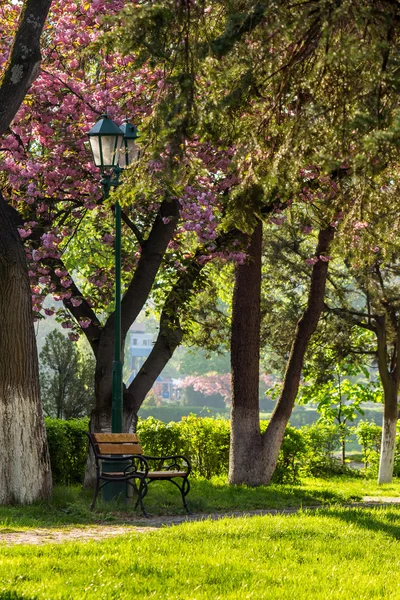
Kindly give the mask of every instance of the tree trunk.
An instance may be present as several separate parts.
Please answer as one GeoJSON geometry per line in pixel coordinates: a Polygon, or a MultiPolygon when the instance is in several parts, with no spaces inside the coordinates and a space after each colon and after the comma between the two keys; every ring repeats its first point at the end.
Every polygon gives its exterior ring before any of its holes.
{"type": "Polygon", "coordinates": [[[52,488],[50,463],[41,404],[36,341],[32,314],[31,297],[24,250],[16,230],[11,220],[7,206],[0,194],[0,279],[2,286],[0,298],[0,437],[2,441],[0,447],[0,504],[29,503],[50,497],[52,488]]]}
{"type": "Polygon", "coordinates": [[[382,428],[382,435],[378,479],[378,485],[392,482],[394,462],[396,442],[396,428],[398,417],[398,403],[397,399],[398,393],[398,385],[394,381],[388,390],[384,388],[384,410],[382,428]]]}
{"type": "Polygon", "coordinates": [[[229,484],[260,485],[263,480],[262,439],[260,433],[259,402],[259,365],[260,343],[260,303],[261,281],[262,225],[260,221],[252,234],[249,250],[249,258],[246,264],[236,266],[232,310],[231,353],[232,391],[231,417],[231,433],[229,471],[229,484]]]}
{"type": "Polygon", "coordinates": [[[398,416],[398,393],[399,387],[398,366],[393,369],[387,364],[387,357],[389,356],[386,329],[387,319],[386,315],[380,315],[375,317],[377,344],[377,349],[378,367],[384,394],[384,411],[382,427],[382,433],[381,448],[378,479],[378,484],[391,483],[393,475],[393,471],[396,439],[396,427],[398,416]]]}
{"type": "MultiPolygon", "coordinates": [[[[285,430],[292,412],[298,390],[305,354],[310,340],[318,324],[323,309],[328,268],[328,261],[318,260],[313,267],[307,306],[303,315],[297,325],[295,335],[286,369],[282,391],[266,431],[263,435],[263,455],[265,462],[264,483],[269,484],[276,467],[279,453],[283,441],[285,430]]],[[[334,228],[329,225],[326,229],[320,230],[315,254],[318,257],[327,253],[335,232],[334,228]]]]}
{"type": "MultiPolygon", "coordinates": [[[[231,351],[232,379],[231,437],[229,479],[232,484],[268,485],[275,470],[286,427],[290,417],[298,390],[305,353],[312,335],[316,328],[323,308],[328,267],[328,261],[318,260],[313,267],[307,306],[302,317],[298,322],[284,378],[282,391],[265,433],[260,435],[258,390],[259,380],[260,293],[261,271],[261,230],[259,225],[253,233],[250,249],[250,260],[247,264],[237,267],[233,302],[231,351]]],[[[319,233],[316,256],[325,255],[334,236],[335,229],[329,226],[319,233]]]]}

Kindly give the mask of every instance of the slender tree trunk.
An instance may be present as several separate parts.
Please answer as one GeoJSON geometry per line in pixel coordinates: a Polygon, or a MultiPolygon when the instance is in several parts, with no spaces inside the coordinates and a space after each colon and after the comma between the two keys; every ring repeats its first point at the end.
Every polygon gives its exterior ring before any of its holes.
{"type": "Polygon", "coordinates": [[[385,397],[384,413],[383,417],[381,449],[380,458],[378,478],[378,484],[390,483],[392,482],[394,462],[396,442],[396,428],[398,416],[397,391],[395,391],[390,399],[385,397]]]}
{"type": "MultiPolygon", "coordinates": [[[[297,326],[284,378],[282,391],[265,433],[261,436],[259,426],[258,373],[259,365],[259,306],[261,267],[261,230],[256,229],[253,235],[249,262],[237,268],[234,295],[232,319],[232,340],[231,347],[233,380],[232,385],[231,440],[229,481],[234,484],[267,485],[270,481],[275,470],[286,427],[290,417],[298,390],[305,353],[312,335],[316,328],[323,308],[328,267],[328,262],[319,260],[314,264],[312,274],[307,306],[297,326]]],[[[325,255],[334,236],[334,229],[329,226],[319,233],[316,256],[325,255]]]]}
{"type": "Polygon", "coordinates": [[[249,258],[246,264],[235,266],[235,283],[233,295],[231,345],[232,400],[231,409],[231,434],[229,472],[229,484],[237,484],[258,485],[262,483],[264,470],[262,448],[262,439],[260,433],[259,400],[259,365],[260,343],[260,302],[261,280],[262,230],[262,223],[259,222],[252,235],[249,250],[249,258]]]}
{"type": "Polygon", "coordinates": [[[379,371],[384,393],[384,411],[382,427],[382,433],[381,448],[378,478],[378,485],[392,482],[396,440],[396,426],[398,418],[398,402],[399,380],[398,374],[399,370],[398,366],[392,369],[388,368],[387,359],[389,353],[386,332],[386,325],[387,319],[386,315],[380,315],[375,318],[377,342],[377,354],[379,371]]]}
{"type": "MultiPolygon", "coordinates": [[[[264,483],[269,484],[276,467],[279,453],[283,440],[285,430],[292,412],[298,389],[306,351],[311,338],[318,324],[323,309],[328,268],[328,262],[318,260],[313,267],[311,282],[307,305],[304,313],[297,325],[295,335],[286,369],[282,391],[272,415],[266,431],[263,436],[263,454],[265,462],[264,483]]],[[[316,256],[325,255],[328,251],[335,232],[334,228],[328,226],[325,230],[320,230],[316,252],[316,256]]]]}
{"type": "Polygon", "coordinates": [[[31,297],[24,250],[12,221],[6,204],[0,194],[0,279],[2,286],[0,297],[0,494],[0,503],[29,503],[42,499],[47,499],[51,493],[51,471],[41,404],[36,342],[32,314],[31,297]]]}

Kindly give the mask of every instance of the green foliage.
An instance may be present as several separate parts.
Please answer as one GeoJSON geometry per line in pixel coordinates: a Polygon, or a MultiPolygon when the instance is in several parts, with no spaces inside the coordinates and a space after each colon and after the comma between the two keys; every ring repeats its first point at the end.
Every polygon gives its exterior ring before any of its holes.
{"type": "Polygon", "coordinates": [[[372,421],[361,420],[354,429],[355,434],[356,433],[358,442],[362,448],[363,456],[363,460],[366,470],[372,464],[376,466],[378,463],[378,458],[381,442],[382,428],[372,421]]]}
{"type": "Polygon", "coordinates": [[[363,411],[361,405],[367,402],[377,402],[382,401],[382,390],[380,385],[370,379],[369,372],[359,359],[350,354],[339,360],[329,348],[324,347],[319,354],[323,353],[325,361],[325,367],[322,372],[325,380],[321,381],[321,370],[311,368],[313,364],[309,364],[305,372],[305,381],[307,385],[302,386],[300,394],[300,403],[312,402],[317,404],[317,409],[323,421],[329,423],[337,422],[338,425],[344,425],[350,421],[354,421],[358,413],[362,415],[363,411]],[[363,375],[362,381],[359,376],[363,375]],[[359,378],[355,382],[354,378],[359,378]]]}
{"type": "Polygon", "coordinates": [[[78,346],[57,330],[53,330],[46,336],[46,340],[40,355],[40,380],[43,408],[46,415],[51,417],[69,419],[87,416],[94,401],[94,380],[95,362],[93,357],[79,350],[78,346]]]}
{"type": "Polygon", "coordinates": [[[338,427],[334,425],[325,423],[317,423],[304,427],[301,430],[304,437],[304,441],[307,449],[307,453],[303,465],[303,470],[308,474],[315,476],[324,476],[341,472],[343,468],[336,459],[333,458],[333,453],[340,448],[341,433],[338,427]]]}
{"type": "Polygon", "coordinates": [[[226,475],[228,471],[229,455],[229,442],[230,436],[229,421],[220,419],[204,418],[190,415],[179,422],[164,423],[151,417],[145,420],[139,420],[137,431],[144,448],[146,454],[157,456],[173,454],[184,454],[192,461],[193,475],[209,479],[215,475],[226,475]]]}
{"type": "Polygon", "coordinates": [[[214,475],[227,475],[229,466],[230,425],[229,421],[221,419],[201,418],[192,415],[182,419],[182,436],[185,441],[190,453],[190,458],[194,467],[196,474],[209,479],[214,475]]]}
{"type": "Polygon", "coordinates": [[[53,480],[53,484],[82,484],[86,462],[88,445],[88,439],[86,435],[89,421],[87,418],[66,421],[47,417],[45,423],[49,448],[53,480]]]}
{"type": "MultiPolygon", "coordinates": [[[[146,454],[153,456],[177,454],[185,455],[191,460],[193,477],[211,479],[216,476],[227,477],[229,466],[230,425],[228,420],[190,415],[177,422],[165,423],[152,417],[145,419],[139,419],[137,431],[146,454]]],[[[310,475],[317,476],[341,473],[345,470],[333,456],[333,452],[338,449],[340,441],[340,433],[335,426],[323,424],[315,424],[297,429],[289,425],[286,430],[273,479],[274,483],[297,483],[301,476],[310,475]]],[[[45,418],[54,484],[67,484],[82,483],[86,464],[88,419],[66,421],[57,419],[45,418]]],[[[261,431],[265,431],[268,421],[261,421],[261,431]]]]}
{"type": "Polygon", "coordinates": [[[307,447],[305,438],[303,432],[290,426],[286,427],[284,439],[281,448],[278,459],[278,463],[273,476],[273,482],[278,483],[293,483],[298,482],[301,469],[307,454],[307,447]]]}
{"type": "Polygon", "coordinates": [[[137,426],[137,431],[144,450],[145,454],[153,456],[163,456],[173,454],[185,454],[186,449],[183,444],[180,430],[179,423],[175,422],[165,423],[152,417],[149,417],[145,420],[140,419],[137,426]]]}
{"type": "MultiPolygon", "coordinates": [[[[192,461],[194,477],[204,477],[209,480],[214,476],[227,476],[229,465],[230,426],[229,420],[206,418],[190,415],[179,422],[164,423],[152,417],[139,421],[137,430],[146,453],[151,455],[184,454],[192,461]]],[[[326,475],[343,472],[343,469],[337,460],[333,458],[333,452],[339,448],[340,434],[337,427],[324,424],[315,424],[298,429],[287,426],[273,479],[273,483],[291,483],[298,482],[301,475],[326,475]]],[[[261,432],[267,428],[267,421],[261,421],[261,432]]]]}

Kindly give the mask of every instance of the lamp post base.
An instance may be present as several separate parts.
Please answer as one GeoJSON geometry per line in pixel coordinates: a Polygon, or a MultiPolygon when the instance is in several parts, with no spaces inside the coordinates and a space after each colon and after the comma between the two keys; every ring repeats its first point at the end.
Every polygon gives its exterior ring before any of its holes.
{"type": "MultiPolygon", "coordinates": [[[[132,503],[133,497],[133,490],[132,486],[123,481],[112,481],[101,487],[101,497],[103,502],[112,502],[118,500],[127,505],[132,503]]],[[[130,465],[129,461],[125,462],[117,461],[116,462],[108,461],[107,464],[103,464],[102,473],[111,472],[123,472],[126,467],[130,465]]]]}

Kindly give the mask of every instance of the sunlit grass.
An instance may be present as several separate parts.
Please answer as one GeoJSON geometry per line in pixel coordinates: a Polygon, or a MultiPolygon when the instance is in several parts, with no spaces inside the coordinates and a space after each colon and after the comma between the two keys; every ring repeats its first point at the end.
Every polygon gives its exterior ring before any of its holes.
{"type": "Polygon", "coordinates": [[[38,547],[27,546],[3,548],[0,559],[0,598],[17,599],[117,599],[147,598],[209,600],[246,598],[265,599],[355,599],[398,598],[400,587],[400,543],[400,511],[393,509],[351,509],[333,507],[308,513],[220,520],[184,524],[143,534],[134,534],[102,542],[71,543],[38,547]]]}
{"type": "MultiPolygon", "coordinates": [[[[378,487],[375,481],[369,480],[338,477],[330,479],[308,478],[298,485],[271,485],[267,487],[252,488],[244,486],[229,486],[224,478],[215,478],[211,481],[201,480],[192,480],[192,487],[187,500],[192,512],[206,515],[212,513],[225,513],[258,510],[295,508],[337,504],[345,504],[361,500],[365,496],[387,496],[400,497],[400,482],[378,487]]],[[[69,488],[61,487],[55,489],[53,499],[49,502],[36,504],[29,506],[0,506],[0,533],[28,528],[82,526],[107,523],[131,523],[143,518],[139,509],[134,513],[132,507],[121,502],[111,503],[98,502],[94,511],[90,511],[91,492],[77,487],[69,488]]],[[[178,490],[168,482],[155,482],[150,487],[145,500],[146,509],[151,516],[185,515],[178,490]]]]}

